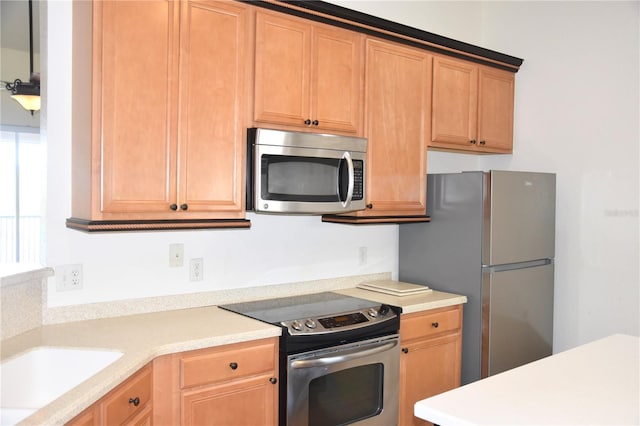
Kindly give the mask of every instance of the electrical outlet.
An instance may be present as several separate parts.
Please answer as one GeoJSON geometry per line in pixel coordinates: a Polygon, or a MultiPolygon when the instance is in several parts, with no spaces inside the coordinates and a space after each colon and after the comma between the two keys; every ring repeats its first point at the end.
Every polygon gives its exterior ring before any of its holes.
{"type": "Polygon", "coordinates": [[[203,258],[195,258],[190,260],[190,281],[203,281],[203,258]]]}
{"type": "Polygon", "coordinates": [[[182,267],[184,263],[184,245],[179,243],[174,244],[170,244],[169,257],[169,267],[182,267]]]}
{"type": "Polygon", "coordinates": [[[358,252],[358,256],[359,266],[363,266],[367,264],[367,247],[359,247],[358,252]]]}
{"type": "Polygon", "coordinates": [[[63,291],[78,290],[83,288],[83,281],[82,264],[70,264],[68,265],[61,265],[55,268],[56,280],[56,291],[63,291]]]}

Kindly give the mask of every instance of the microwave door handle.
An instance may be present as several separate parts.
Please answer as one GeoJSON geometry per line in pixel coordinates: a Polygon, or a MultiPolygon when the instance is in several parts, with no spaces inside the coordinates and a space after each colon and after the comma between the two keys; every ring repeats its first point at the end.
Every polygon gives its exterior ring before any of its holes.
{"type": "Polygon", "coordinates": [[[351,156],[349,152],[344,152],[342,158],[347,162],[348,174],[348,187],[346,199],[342,202],[342,206],[345,207],[350,204],[351,200],[352,200],[355,180],[353,162],[351,156]]]}

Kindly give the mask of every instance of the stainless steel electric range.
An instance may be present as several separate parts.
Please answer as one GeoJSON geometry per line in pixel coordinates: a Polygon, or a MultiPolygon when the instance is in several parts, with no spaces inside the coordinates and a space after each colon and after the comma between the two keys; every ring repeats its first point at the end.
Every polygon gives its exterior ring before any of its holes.
{"type": "Polygon", "coordinates": [[[219,306],[224,309],[282,327],[283,331],[280,341],[279,423],[282,426],[397,425],[398,412],[399,338],[400,308],[330,292],[314,294],[241,303],[219,306]]]}

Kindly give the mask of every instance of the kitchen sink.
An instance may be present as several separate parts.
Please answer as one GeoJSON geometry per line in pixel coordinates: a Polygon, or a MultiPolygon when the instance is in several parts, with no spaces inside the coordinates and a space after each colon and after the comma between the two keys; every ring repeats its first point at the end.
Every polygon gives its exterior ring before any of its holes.
{"type": "Polygon", "coordinates": [[[0,398],[0,424],[4,426],[14,424],[27,417],[40,408],[46,405],[106,367],[121,357],[123,353],[116,351],[72,348],[38,347],[0,364],[1,393],[0,398]]]}

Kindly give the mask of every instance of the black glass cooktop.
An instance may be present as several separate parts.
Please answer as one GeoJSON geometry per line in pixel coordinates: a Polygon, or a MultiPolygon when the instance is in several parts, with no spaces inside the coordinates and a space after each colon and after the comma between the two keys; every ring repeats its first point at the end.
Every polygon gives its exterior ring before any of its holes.
{"type": "Polygon", "coordinates": [[[363,309],[380,306],[379,303],[331,292],[324,292],[312,294],[255,301],[225,305],[219,306],[221,308],[272,324],[279,324],[280,322],[306,318],[318,318],[363,309]]]}

